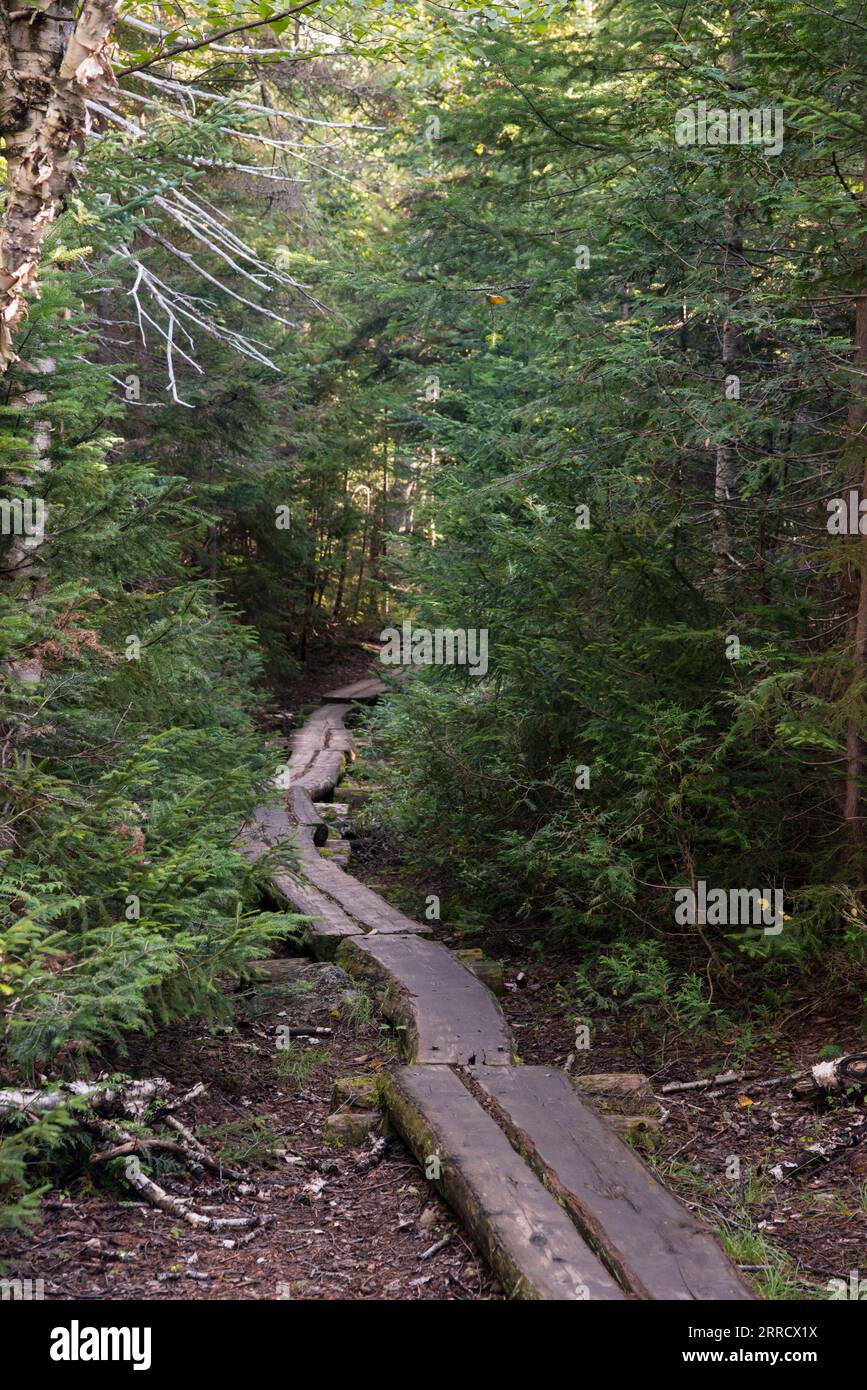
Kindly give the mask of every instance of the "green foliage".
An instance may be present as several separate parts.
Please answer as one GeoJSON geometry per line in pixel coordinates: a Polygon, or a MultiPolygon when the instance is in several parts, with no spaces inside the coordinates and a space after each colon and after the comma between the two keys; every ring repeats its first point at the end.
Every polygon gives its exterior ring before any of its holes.
{"type": "Polygon", "coordinates": [[[584,1016],[596,1021],[600,1015],[608,1015],[623,1020],[629,1036],[638,1039],[672,1031],[681,1036],[708,1037],[730,1026],[730,1020],[710,1001],[707,980],[691,972],[677,974],[656,941],[646,941],[633,944],[621,943],[608,953],[601,953],[592,966],[575,971],[573,987],[566,995],[574,998],[584,1016]]]}
{"type": "Polygon", "coordinates": [[[49,1184],[49,1169],[44,1169],[45,1182],[34,1182],[31,1169],[34,1164],[43,1164],[55,1155],[62,1146],[72,1120],[69,1107],[59,1107],[40,1116],[37,1120],[23,1122],[18,1126],[8,1125],[0,1140],[0,1233],[27,1229],[39,1219],[39,1199],[49,1184]]]}
{"type": "MultiPolygon", "coordinates": [[[[269,765],[251,719],[258,700],[252,686],[260,667],[253,634],[228,609],[215,607],[205,582],[191,578],[184,562],[187,534],[205,521],[195,503],[178,503],[178,478],[159,477],[142,465],[106,466],[111,443],[99,430],[101,416],[118,412],[109,401],[107,374],[55,339],[52,321],[70,292],[49,282],[30,319],[34,350],[56,358],[56,392],[42,409],[54,423],[56,443],[46,499],[50,523],[38,566],[50,579],[36,601],[23,606],[13,585],[0,594],[7,721],[2,787],[7,816],[5,846],[0,853],[0,954],[7,1061],[23,1077],[52,1062],[80,1072],[109,1045],[121,1049],[125,1033],[195,1013],[216,1016],[227,1008],[220,984],[292,927],[292,917],[257,912],[257,891],[237,843],[239,824],[255,803],[269,765]],[[43,680],[35,687],[14,678],[16,663],[35,648],[41,653],[43,680]],[[130,635],[140,643],[137,658],[130,660],[130,635]]],[[[22,442],[33,428],[31,411],[15,422],[22,442]]]]}
{"type": "Polygon", "coordinates": [[[575,942],[670,939],[676,955],[733,988],[760,966],[768,985],[843,952],[863,980],[866,940],[857,907],[866,871],[841,820],[847,720],[865,731],[863,683],[854,675],[850,635],[855,543],[828,538],[825,499],[863,471],[863,447],[851,442],[853,285],[863,285],[863,120],[849,81],[857,65],[853,5],[828,20],[781,1],[760,14],[720,5],[702,13],[634,0],[595,6],[592,24],[562,12],[540,27],[478,25],[472,64],[441,75],[435,101],[441,137],[424,145],[407,126],[406,163],[413,186],[398,245],[406,283],[388,286],[392,372],[405,394],[393,430],[422,478],[413,534],[389,546],[388,578],[418,625],[488,629],[491,669],[478,681],[459,670],[424,670],[403,687],[399,705],[377,716],[394,771],[385,802],[418,874],[446,877],[462,909],[552,922],[575,942]],[[787,924],[779,938],[735,928],[707,933],[673,923],[673,890],[701,879],[712,885],[770,887],[786,893],[787,924]],[[784,148],[771,157],[758,145],[678,146],[674,134],[676,111],[699,100],[725,107],[784,106],[784,148]],[[736,455],[736,494],[721,508],[713,493],[720,449],[736,455]],[[726,397],[722,325],[736,328],[739,400],[726,397]],[[441,381],[438,399],[419,401],[419,387],[431,372],[441,381]]]}
{"type": "MultiPolygon", "coordinates": [[[[4,568],[0,590],[0,1006],[10,1075],[91,1070],[133,1031],[224,1009],[223,983],[298,921],[265,913],[236,836],[275,764],[256,726],[265,689],[295,675],[317,637],[399,621],[489,632],[488,674],[429,668],[375,716],[391,769],[382,805],[416,874],[446,885],[449,917],[461,930],[506,914],[599,957],[575,983],[581,998],[695,1033],[723,1025],[708,978],[733,997],[760,976],[769,998],[815,970],[865,978],[864,857],[840,820],[848,746],[867,735],[864,680],[853,653],[851,614],[864,563],[856,541],[828,536],[826,502],[865,472],[859,367],[852,360],[855,302],[865,282],[861,10],[850,0],[826,11],[777,0],[758,8],[655,0],[450,5],[327,0],[309,29],[275,21],[254,72],[240,55],[195,50],[171,69],[199,89],[193,101],[129,74],[121,123],[105,118],[70,206],[47,235],[44,271],[0,403],[0,464],[9,493],[45,497],[49,524],[31,567],[4,568]],[[671,916],[674,889],[699,881],[786,893],[785,931],[678,927],[671,916]],[[677,144],[675,114],[698,100],[725,108],[784,107],[784,146],[677,144]],[[724,389],[734,363],[740,395],[724,389]],[[719,491],[726,458],[735,480],[719,491]]],[[[191,4],[179,34],[201,36],[250,8],[191,4]]],[[[131,69],[154,55],[150,38],[130,26],[120,32],[131,69]]],[[[20,1196],[22,1140],[16,1135],[4,1169],[20,1196]]]]}

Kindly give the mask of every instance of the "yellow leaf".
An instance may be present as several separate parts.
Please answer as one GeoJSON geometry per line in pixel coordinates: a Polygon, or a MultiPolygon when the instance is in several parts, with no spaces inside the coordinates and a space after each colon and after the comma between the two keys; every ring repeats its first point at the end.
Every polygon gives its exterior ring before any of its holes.
{"type": "Polygon", "coordinates": [[[738,1105],[741,1107],[751,1107],[754,1103],[752,1099],[745,1095],[740,1095],[738,1098],[738,1105]]]}
{"type": "Polygon", "coordinates": [[[506,303],[507,301],[506,297],[496,294],[490,294],[486,296],[488,302],[493,305],[500,305],[506,303]]]}

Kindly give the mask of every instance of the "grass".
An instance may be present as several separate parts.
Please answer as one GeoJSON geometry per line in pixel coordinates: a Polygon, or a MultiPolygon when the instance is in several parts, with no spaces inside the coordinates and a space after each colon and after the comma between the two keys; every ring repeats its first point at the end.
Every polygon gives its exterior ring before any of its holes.
{"type": "Polygon", "coordinates": [[[342,1011],[342,1019],[354,1032],[358,1033],[372,1022],[374,1013],[372,1001],[368,994],[358,991],[342,1011]]]}
{"type": "Polygon", "coordinates": [[[228,1168],[254,1163],[264,1164],[271,1156],[275,1149],[285,1148],[290,1138],[275,1131],[262,1117],[253,1115],[207,1128],[201,1131],[201,1140],[211,1152],[219,1155],[228,1168]]]}
{"type": "Polygon", "coordinates": [[[308,1045],[294,1041],[286,1048],[278,1050],[276,1057],[276,1071],[281,1077],[290,1079],[300,1086],[305,1083],[316,1070],[326,1060],[327,1052],[321,1047],[308,1045]]]}
{"type": "Polygon", "coordinates": [[[778,1301],[795,1300],[816,1296],[815,1291],[806,1286],[799,1278],[795,1267],[783,1251],[769,1242],[764,1235],[748,1224],[720,1232],[724,1247],[734,1263],[746,1267],[745,1271],[761,1295],[770,1300],[778,1301]]]}

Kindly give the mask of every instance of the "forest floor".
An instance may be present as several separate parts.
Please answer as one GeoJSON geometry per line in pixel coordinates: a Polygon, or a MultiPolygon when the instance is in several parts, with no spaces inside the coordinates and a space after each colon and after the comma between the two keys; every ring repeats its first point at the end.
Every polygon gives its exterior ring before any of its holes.
{"type": "MultiPolygon", "coordinates": [[[[820,1109],[791,1096],[789,1077],[815,1063],[830,1042],[842,1053],[863,1050],[863,1002],[855,993],[807,994],[788,1004],[778,1017],[765,1017],[747,1045],[736,1023],[722,1038],[699,1033],[685,1037],[675,1018],[645,1017],[640,1028],[612,1016],[594,1026],[589,1050],[576,1050],[576,1020],[584,1015],[571,987],[576,969],[585,964],[572,946],[520,924],[497,922],[465,934],[444,923],[432,924],[436,938],[452,948],[476,948],[504,968],[505,994],[501,1002],[524,1064],[568,1066],[573,1075],[624,1072],[645,1074],[662,1107],[660,1129],[637,1137],[638,1148],[665,1183],[728,1240],[729,1253],[768,1298],[829,1298],[831,1280],[841,1280],[851,1289],[851,1272],[867,1274],[867,1125],[863,1105],[832,1101],[820,1109]],[[732,1071],[744,1073],[739,1083],[661,1094],[665,1084],[707,1079],[732,1071]],[[771,1169],[807,1160],[797,1173],[777,1178],[771,1169]]],[[[352,874],[408,912],[438,887],[436,883],[413,884],[401,860],[399,847],[374,829],[355,842],[352,874]]],[[[453,885],[440,884],[443,901],[454,892],[453,885]]]]}
{"type": "MultiPolygon", "coordinates": [[[[389,1136],[383,1155],[374,1154],[371,1140],[357,1148],[329,1148],[323,1134],[336,1078],[377,1074],[399,1060],[391,1035],[368,1010],[351,1019],[340,1008],[338,996],[352,982],[333,966],[287,959],[287,980],[273,992],[261,987],[237,992],[233,1024],[213,1030],[203,1023],[166,1028],[151,1039],[132,1039],[128,1056],[108,1059],[106,1067],[141,1077],[164,1075],[178,1095],[201,1083],[208,1089],[181,1112],[181,1119],[212,1152],[245,1175],[241,1183],[160,1160],[153,1176],[173,1196],[189,1199],[194,1210],[218,1217],[258,1216],[262,1224],[245,1233],[199,1231],[142,1201],[104,1172],[97,1178],[79,1153],[73,1154],[62,1182],[45,1195],[41,1222],[31,1235],[7,1236],[0,1251],[7,1277],[42,1279],[46,1300],[111,1299],[491,1300],[503,1296],[487,1268],[398,1136],[389,1136]],[[331,1037],[294,1040],[286,1050],[276,1048],[276,1028],[282,1025],[331,1027],[331,1037]]],[[[358,643],[318,647],[301,678],[282,693],[266,732],[287,733],[324,691],[367,675],[375,648],[358,643]]]]}
{"type": "MultiPolygon", "coordinates": [[[[371,1147],[329,1148],[322,1135],[337,1077],[379,1073],[399,1060],[390,1032],[366,1009],[350,1019],[337,1000],[348,982],[335,967],[288,960],[280,990],[260,987],[237,992],[234,1024],[215,1031],[202,1024],[166,1029],[150,1040],[137,1040],[116,1067],[137,1076],[165,1075],[180,1094],[202,1081],[207,1089],[183,1113],[183,1119],[211,1151],[245,1173],[242,1183],[162,1162],[156,1178],[167,1190],[214,1216],[259,1215],[263,1223],[247,1233],[203,1233],[147,1205],[78,1159],[43,1203],[43,1220],[32,1236],[16,1235],[0,1251],[10,1276],[43,1280],[47,1299],[500,1299],[499,1287],[400,1139],[391,1135],[381,1155],[371,1147]],[[331,1027],[331,1036],[275,1048],[278,1025],[331,1027]]],[[[731,1253],[768,1297],[829,1297],[828,1282],[867,1269],[867,1148],[865,1115],[842,1103],[817,1112],[776,1081],[813,1063],[830,1040],[844,1051],[860,1047],[858,999],[803,995],[778,1018],[766,1018],[747,1049],[736,1027],[726,1037],[685,1035],[670,1021],[639,1030],[614,1017],[595,1031],[590,1051],[575,1051],[576,999],[570,988],[579,961],[574,948],[518,924],[497,922],[460,939],[446,924],[433,924],[445,944],[476,947],[503,966],[506,990],[502,1003],[523,1062],[572,1067],[573,1073],[643,1071],[662,1102],[662,1125],[642,1138],[645,1156],[667,1184],[729,1238],[731,1253]],[[711,1077],[735,1067],[746,1075],[739,1084],[660,1095],[665,1083],[711,1077]],[[772,1167],[803,1160],[812,1144],[822,1148],[797,1175],[776,1179],[772,1167]]],[[[316,648],[303,677],[285,691],[270,722],[269,733],[286,734],[326,690],[370,674],[372,644],[346,643],[316,648]]],[[[413,884],[396,844],[362,816],[356,826],[350,872],[414,915],[431,887],[413,884]]]]}
{"type": "Polygon", "coordinates": [[[303,964],[296,985],[283,988],[264,1010],[258,990],[239,996],[234,1025],[213,1033],[203,1026],[173,1027],[132,1051],[123,1069],[138,1076],[165,1076],[179,1094],[202,1081],[208,1090],[182,1111],[184,1122],[211,1151],[244,1173],[243,1183],[162,1163],[154,1176],[171,1195],[190,1199],[195,1210],[219,1217],[258,1216],[263,1224],[246,1233],[197,1230],[138,1200],[103,1176],[97,1186],[85,1162],[71,1166],[63,1191],[55,1189],[43,1204],[44,1219],[31,1239],[19,1235],[6,1242],[9,1276],[44,1280],[45,1299],[278,1299],[355,1300],[462,1299],[499,1297],[485,1267],[398,1137],[391,1137],[380,1160],[363,1172],[371,1147],[332,1149],[322,1141],[334,1081],[342,1076],[373,1075],[396,1062],[396,1053],[376,1022],[341,1022],[334,1015],[334,967],[303,964]],[[282,1052],[275,1048],[276,1025],[333,1027],[330,1039],[296,1042],[282,1052]],[[444,1240],[448,1242],[429,1257],[424,1253],[444,1240]]]}

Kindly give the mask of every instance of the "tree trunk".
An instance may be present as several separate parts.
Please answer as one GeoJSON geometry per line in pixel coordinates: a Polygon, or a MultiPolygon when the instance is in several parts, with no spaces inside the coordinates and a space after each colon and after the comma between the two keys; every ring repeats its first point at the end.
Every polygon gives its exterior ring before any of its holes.
{"type": "MultiPolygon", "coordinates": [[[[726,308],[721,335],[721,360],[723,389],[725,393],[727,379],[734,371],[738,357],[740,333],[732,317],[739,300],[741,291],[736,279],[743,262],[743,245],[736,188],[733,177],[729,183],[723,217],[722,280],[722,293],[726,308]]],[[[718,443],[716,449],[714,491],[714,525],[712,547],[715,557],[714,574],[724,589],[733,570],[730,504],[736,496],[737,482],[737,461],[733,445],[728,441],[718,443]]],[[[722,61],[730,87],[737,83],[740,60],[739,42],[736,30],[737,7],[733,5],[731,11],[732,38],[722,61]]]]}
{"type": "Polygon", "coordinates": [[[106,44],[117,17],[120,0],[86,0],[73,32],[74,0],[49,0],[41,0],[35,8],[12,11],[4,5],[0,19],[0,133],[4,137],[7,166],[6,203],[0,230],[0,375],[16,357],[12,344],[14,332],[25,312],[25,293],[35,285],[44,238],[73,186],[73,145],[84,145],[86,122],[85,96],[102,96],[114,83],[106,44]]]}
{"type": "MultiPolygon", "coordinates": [[[[860,489],[860,499],[867,497],[867,444],[864,437],[867,424],[867,291],[861,291],[856,300],[853,352],[853,386],[848,415],[848,433],[852,459],[849,471],[852,486],[860,489]]],[[[865,744],[862,732],[862,719],[850,709],[847,725],[847,766],[844,813],[852,845],[859,853],[863,850],[865,839],[862,783],[865,761],[865,744]]],[[[852,638],[852,675],[850,685],[850,698],[862,705],[864,696],[863,686],[867,672],[867,535],[858,534],[857,602],[850,630],[852,638]]],[[[867,156],[863,175],[867,179],[867,156]]]]}
{"type": "MultiPolygon", "coordinates": [[[[726,579],[732,570],[732,542],[730,524],[730,503],[735,499],[737,484],[737,465],[734,448],[729,441],[717,443],[716,450],[714,490],[714,529],[713,548],[715,556],[715,572],[719,578],[726,579]]],[[[742,241],[740,235],[734,198],[730,195],[725,204],[723,264],[724,297],[731,310],[738,298],[738,289],[729,280],[733,266],[742,260],[742,241]]],[[[726,380],[732,373],[737,361],[739,342],[739,330],[728,315],[722,325],[721,361],[724,390],[726,380]]]]}

